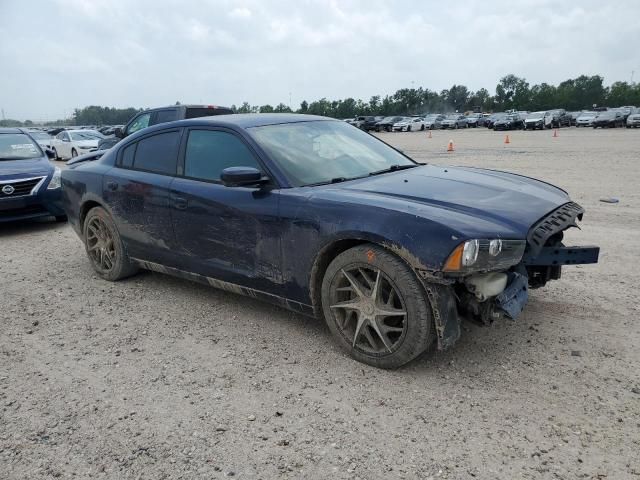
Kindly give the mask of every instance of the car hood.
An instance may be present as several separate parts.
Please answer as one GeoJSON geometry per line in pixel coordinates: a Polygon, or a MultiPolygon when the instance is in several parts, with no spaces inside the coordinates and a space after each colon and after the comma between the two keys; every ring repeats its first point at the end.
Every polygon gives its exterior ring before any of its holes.
{"type": "Polygon", "coordinates": [[[362,200],[386,208],[393,208],[434,219],[462,233],[476,234],[484,227],[487,234],[495,232],[524,238],[532,225],[549,212],[570,201],[566,191],[536,179],[505,172],[464,167],[444,167],[432,165],[426,165],[407,170],[380,175],[329,186],[325,190],[331,190],[347,197],[352,201],[354,196],[361,196],[362,200]]]}
{"type": "Polygon", "coordinates": [[[35,175],[45,175],[52,171],[53,167],[45,157],[25,160],[0,160],[0,179],[17,178],[35,175]]]}

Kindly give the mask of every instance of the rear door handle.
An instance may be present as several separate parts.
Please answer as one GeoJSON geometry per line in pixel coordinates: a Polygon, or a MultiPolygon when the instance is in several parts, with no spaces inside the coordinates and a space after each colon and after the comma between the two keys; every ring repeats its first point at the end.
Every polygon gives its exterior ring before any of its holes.
{"type": "Polygon", "coordinates": [[[111,181],[110,181],[106,183],[107,188],[112,191],[116,191],[118,188],[118,183],[111,181]]]}
{"type": "Polygon", "coordinates": [[[173,204],[176,209],[183,210],[187,208],[188,204],[187,200],[185,198],[179,197],[173,197],[173,204]]]}

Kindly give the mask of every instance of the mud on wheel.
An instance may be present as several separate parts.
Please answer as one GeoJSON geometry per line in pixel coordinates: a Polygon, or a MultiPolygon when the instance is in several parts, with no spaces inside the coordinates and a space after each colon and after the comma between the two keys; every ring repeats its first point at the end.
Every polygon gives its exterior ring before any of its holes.
{"type": "Polygon", "coordinates": [[[94,269],[102,278],[112,281],[118,280],[134,274],[137,270],[136,266],[132,264],[127,256],[118,232],[114,223],[107,211],[100,207],[93,207],[86,216],[83,227],[85,249],[94,269]]]}
{"type": "Polygon", "coordinates": [[[327,325],[342,347],[357,360],[381,368],[397,368],[422,354],[436,338],[433,333],[431,310],[423,288],[415,274],[404,261],[385,249],[371,244],[365,244],[346,251],[336,257],[327,268],[322,285],[322,307],[327,325]]]}

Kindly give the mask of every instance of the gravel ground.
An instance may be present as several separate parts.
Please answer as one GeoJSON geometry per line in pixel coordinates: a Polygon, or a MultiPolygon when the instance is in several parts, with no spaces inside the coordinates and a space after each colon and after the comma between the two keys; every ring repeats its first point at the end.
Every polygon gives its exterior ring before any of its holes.
{"type": "Polygon", "coordinates": [[[79,239],[67,225],[43,222],[0,227],[0,479],[82,478],[145,479],[276,478],[623,479],[640,477],[640,355],[639,302],[631,287],[640,283],[637,260],[640,256],[640,131],[561,129],[557,139],[549,132],[514,132],[505,146],[504,135],[482,129],[434,133],[430,140],[424,133],[380,134],[385,139],[421,161],[504,169],[542,178],[566,188],[587,211],[582,231],[572,231],[569,237],[575,244],[598,244],[603,248],[599,265],[566,268],[562,279],[532,293],[527,310],[517,322],[502,321],[487,329],[465,324],[462,338],[452,350],[423,358],[398,371],[376,370],[348,359],[335,345],[323,323],[248,299],[156,273],[144,273],[116,284],[99,280],[92,272],[79,239]],[[603,196],[620,197],[618,205],[598,202],[603,196]],[[445,153],[448,140],[455,142],[455,152],[445,153]]]}

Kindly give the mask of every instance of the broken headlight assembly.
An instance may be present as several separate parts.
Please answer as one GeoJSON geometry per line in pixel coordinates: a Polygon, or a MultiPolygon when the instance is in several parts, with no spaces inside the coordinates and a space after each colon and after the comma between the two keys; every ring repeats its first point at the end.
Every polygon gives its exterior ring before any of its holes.
{"type": "Polygon", "coordinates": [[[525,250],[526,244],[526,240],[482,239],[472,239],[464,242],[457,246],[448,257],[444,265],[443,271],[447,273],[468,273],[501,270],[507,269],[512,266],[518,264],[521,260],[525,250]]]}

